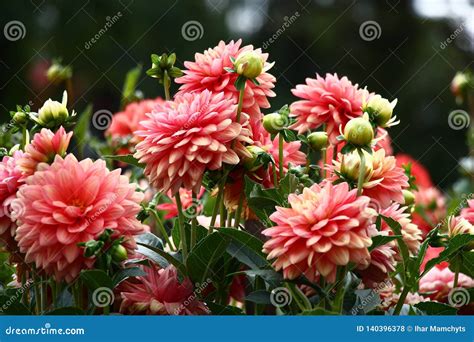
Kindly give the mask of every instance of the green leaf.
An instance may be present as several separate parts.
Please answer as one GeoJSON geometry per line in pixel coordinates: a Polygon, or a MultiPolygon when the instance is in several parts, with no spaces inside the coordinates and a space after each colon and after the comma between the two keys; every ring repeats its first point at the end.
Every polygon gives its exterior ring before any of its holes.
{"type": "Polygon", "coordinates": [[[442,303],[434,302],[430,302],[432,301],[428,302],[421,302],[413,306],[415,306],[415,307],[429,315],[456,315],[457,313],[457,309],[448,305],[442,303]]]}
{"type": "Polygon", "coordinates": [[[141,74],[142,69],[142,65],[139,65],[134,68],[128,71],[125,77],[125,79],[122,91],[121,107],[123,108],[124,106],[133,100],[134,95],[139,78],[141,74]]]}
{"type": "Polygon", "coordinates": [[[283,278],[281,274],[272,269],[254,269],[252,270],[247,270],[235,273],[233,274],[245,274],[250,277],[254,277],[258,276],[262,278],[271,288],[275,288],[281,286],[282,282],[283,282],[283,278]]]}
{"type": "Polygon", "coordinates": [[[271,294],[269,291],[263,290],[257,290],[247,295],[245,299],[248,301],[253,302],[259,304],[263,304],[268,305],[272,304],[271,299],[271,294]]]}
{"type": "Polygon", "coordinates": [[[378,247],[386,244],[396,239],[402,238],[402,236],[400,235],[395,235],[387,236],[380,235],[372,237],[372,244],[369,248],[369,251],[371,251],[378,247]]]}
{"type": "Polygon", "coordinates": [[[307,316],[315,316],[334,315],[340,315],[339,313],[323,309],[324,308],[316,308],[314,309],[302,311],[300,315],[307,316]]]}
{"type": "Polygon", "coordinates": [[[227,246],[227,251],[230,255],[251,268],[252,269],[258,269],[270,267],[265,255],[262,251],[263,247],[263,243],[254,236],[244,231],[230,228],[220,228],[216,231],[220,234],[223,234],[231,239],[231,243],[227,246]]]}
{"type": "Polygon", "coordinates": [[[457,269],[459,272],[468,276],[474,279],[474,251],[460,251],[456,257],[451,259],[449,267],[455,273],[457,269]]]}
{"type": "Polygon", "coordinates": [[[83,315],[85,314],[83,310],[79,308],[70,306],[71,307],[64,307],[51,310],[43,314],[48,315],[54,315],[58,316],[69,315],[83,315]]]}
{"type": "Polygon", "coordinates": [[[293,142],[298,140],[298,138],[297,134],[293,131],[289,129],[285,129],[281,131],[280,130],[280,134],[282,134],[285,141],[288,142],[293,142]]]}
{"type": "Polygon", "coordinates": [[[186,261],[186,265],[189,277],[195,282],[203,283],[207,277],[213,277],[212,270],[218,258],[219,258],[224,254],[229,241],[221,234],[214,232],[203,239],[193,248],[186,261]]]}
{"type": "Polygon", "coordinates": [[[403,262],[405,265],[408,263],[409,257],[409,251],[407,246],[403,239],[402,234],[402,229],[400,223],[399,223],[391,218],[381,215],[383,220],[386,222],[393,232],[397,237],[398,246],[403,262]]]}
{"type": "Polygon", "coordinates": [[[133,267],[129,268],[126,268],[121,270],[113,276],[113,283],[115,288],[118,285],[122,282],[131,277],[136,277],[145,276],[146,274],[141,268],[137,267],[133,267]]]}
{"type": "Polygon", "coordinates": [[[239,75],[234,84],[235,88],[240,91],[240,90],[244,88],[247,80],[245,76],[239,75]]]}
{"type": "Polygon", "coordinates": [[[137,159],[132,156],[134,155],[130,154],[128,155],[106,155],[102,156],[103,158],[108,159],[119,161],[124,163],[132,165],[140,168],[144,168],[145,166],[145,164],[143,164],[139,163],[137,159]]]}
{"type": "Polygon", "coordinates": [[[268,217],[276,210],[275,207],[281,205],[279,206],[283,206],[286,202],[286,200],[280,193],[277,189],[263,189],[261,185],[253,181],[245,175],[245,185],[244,189],[246,196],[248,205],[262,221],[269,223],[268,217]]]}
{"type": "Polygon", "coordinates": [[[109,277],[105,271],[97,269],[93,269],[91,270],[83,270],[80,274],[80,278],[84,283],[87,287],[89,289],[93,291],[101,287],[105,287],[113,289],[113,280],[109,277]]]}
{"type": "Polygon", "coordinates": [[[341,149],[341,153],[344,154],[346,154],[351,152],[355,150],[357,148],[351,144],[347,144],[341,149]]]}
{"type": "Polygon", "coordinates": [[[156,247],[162,249],[163,249],[163,243],[161,239],[152,233],[148,232],[146,233],[145,233],[135,237],[136,242],[145,245],[156,247]]]}
{"type": "Polygon", "coordinates": [[[84,149],[89,138],[89,126],[91,118],[93,107],[90,103],[83,112],[79,115],[79,119],[73,131],[77,143],[79,155],[82,156],[84,155],[84,149]]]}
{"type": "Polygon", "coordinates": [[[139,243],[136,243],[140,246],[145,247],[142,249],[138,249],[139,253],[143,254],[148,257],[153,261],[157,262],[159,265],[163,267],[162,262],[163,264],[163,259],[168,263],[173,265],[179,270],[181,274],[186,275],[186,268],[183,263],[173,256],[162,250],[156,247],[151,246],[139,243]],[[154,259],[152,256],[154,255],[148,252],[151,251],[158,255],[158,256],[162,258],[161,260],[160,258],[154,259]]]}

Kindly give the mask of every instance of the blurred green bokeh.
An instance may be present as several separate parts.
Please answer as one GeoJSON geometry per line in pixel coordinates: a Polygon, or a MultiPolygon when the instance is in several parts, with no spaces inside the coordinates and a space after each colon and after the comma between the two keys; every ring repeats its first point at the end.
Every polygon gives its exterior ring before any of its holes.
{"type": "MultiPolygon", "coordinates": [[[[60,57],[74,68],[75,109],[80,112],[89,103],[94,103],[94,109],[118,110],[123,79],[128,70],[140,63],[148,69],[150,53],[175,52],[178,57],[177,65],[181,67],[183,61],[193,59],[194,53],[216,45],[220,40],[243,39],[245,44],[262,45],[276,64],[271,72],[279,79],[276,89],[278,97],[271,100],[273,110],[294,100],[289,89],[318,73],[335,72],[390,99],[399,98],[396,113],[403,123],[389,131],[393,137],[395,151],[403,151],[412,155],[428,167],[436,183],[445,189],[458,177],[457,160],[466,154],[465,131],[449,129],[447,118],[451,111],[458,108],[449,90],[449,84],[456,71],[472,68],[473,57],[468,35],[461,22],[454,22],[444,17],[424,17],[414,10],[414,2],[390,0],[385,1],[307,0],[290,1],[284,0],[186,0],[135,1],[131,0],[109,1],[64,1],[26,0],[1,2],[2,27],[14,19],[24,24],[24,37],[15,41],[6,40],[5,33],[0,40],[0,98],[1,122],[9,119],[8,110],[13,110],[16,104],[31,104],[35,111],[49,96],[59,100],[62,89],[46,82],[44,72],[52,58],[60,57]],[[380,26],[379,37],[372,40],[363,40],[358,30],[365,21],[374,21],[380,26]],[[190,21],[198,21],[196,40],[185,40],[182,31],[183,25],[190,21]],[[450,44],[446,41],[461,26],[461,31],[450,44]],[[90,41],[96,34],[100,36],[95,43],[90,41]],[[107,22],[113,22],[104,33],[107,22]],[[271,44],[268,39],[277,36],[271,44]],[[285,20],[292,23],[284,26],[285,20]]],[[[147,98],[162,95],[161,88],[156,81],[142,74],[139,86],[147,98]]],[[[439,6],[444,0],[431,1],[432,6],[439,6]]]]}

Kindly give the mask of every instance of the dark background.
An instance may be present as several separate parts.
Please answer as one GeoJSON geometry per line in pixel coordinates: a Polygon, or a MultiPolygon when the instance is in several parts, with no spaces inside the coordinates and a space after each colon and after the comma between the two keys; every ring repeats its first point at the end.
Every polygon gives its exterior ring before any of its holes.
{"type": "MultiPolygon", "coordinates": [[[[473,2],[468,0],[358,1],[334,0],[246,0],[66,1],[27,0],[23,1],[2,1],[0,8],[2,29],[11,20],[21,21],[25,28],[24,37],[16,41],[8,41],[3,34],[0,38],[0,122],[9,120],[8,112],[17,105],[30,103],[35,111],[49,97],[59,100],[63,89],[47,83],[43,75],[52,57],[62,57],[64,63],[73,65],[75,94],[74,107],[79,112],[89,103],[94,103],[94,109],[118,110],[125,72],[141,62],[147,70],[151,53],[176,52],[179,66],[186,60],[192,59],[195,53],[216,45],[219,40],[243,39],[245,44],[260,46],[279,30],[286,20],[298,12],[299,16],[266,50],[276,64],[271,71],[278,79],[276,90],[278,97],[271,100],[273,110],[294,100],[289,89],[318,73],[335,72],[390,99],[399,98],[396,113],[403,123],[390,130],[396,152],[403,151],[412,155],[428,167],[436,183],[446,189],[458,177],[457,160],[466,154],[465,130],[453,130],[448,125],[447,117],[452,110],[459,108],[449,90],[449,84],[456,71],[473,69],[473,2]],[[380,37],[371,41],[363,40],[358,32],[361,24],[369,20],[376,21],[381,28],[380,37]],[[184,40],[181,27],[190,20],[197,20],[203,27],[202,38],[192,41],[184,40]],[[120,12],[122,16],[87,50],[84,45],[107,23],[107,18],[120,12]],[[445,42],[457,29],[461,31],[450,44],[445,42]]],[[[143,74],[139,86],[147,98],[162,95],[159,83],[143,74]]]]}

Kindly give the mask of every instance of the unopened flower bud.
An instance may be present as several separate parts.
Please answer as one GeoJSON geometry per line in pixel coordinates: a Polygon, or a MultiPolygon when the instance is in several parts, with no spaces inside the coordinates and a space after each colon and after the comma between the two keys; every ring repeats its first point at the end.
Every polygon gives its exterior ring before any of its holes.
{"type": "MultiPolygon", "coordinates": [[[[343,156],[344,159],[341,163],[341,168],[340,172],[345,178],[353,181],[357,181],[359,176],[361,160],[359,155],[357,151],[354,151],[350,153],[343,156]]],[[[369,179],[373,171],[373,167],[372,156],[365,152],[364,152],[365,162],[364,179],[369,179]]]]}
{"type": "Polygon", "coordinates": [[[24,112],[18,111],[20,112],[16,112],[13,117],[13,120],[15,123],[20,125],[26,123],[27,121],[27,114],[24,112]]]}
{"type": "Polygon", "coordinates": [[[62,102],[55,101],[48,99],[38,111],[38,123],[43,126],[50,127],[62,124],[69,116],[68,110],[66,106],[67,102],[67,93],[66,90],[63,94],[62,102]]]}
{"type": "Polygon", "coordinates": [[[128,254],[126,248],[120,244],[115,246],[114,245],[112,252],[112,256],[113,260],[117,262],[121,262],[127,259],[128,258],[128,254]]]}
{"type": "Polygon", "coordinates": [[[237,74],[241,75],[249,79],[253,79],[257,77],[262,73],[264,65],[264,61],[258,53],[254,52],[243,52],[236,60],[234,65],[237,74]]]}
{"type": "Polygon", "coordinates": [[[308,135],[307,140],[308,138],[308,143],[311,148],[317,151],[321,150],[327,147],[328,143],[328,136],[326,132],[320,131],[318,132],[314,132],[308,135]]]}
{"type": "Polygon", "coordinates": [[[245,158],[244,161],[244,166],[247,170],[252,171],[254,171],[260,168],[264,164],[262,159],[258,157],[264,154],[266,154],[265,150],[257,146],[253,146],[250,146],[246,147],[247,151],[250,153],[251,157],[245,158]]]}
{"type": "Polygon", "coordinates": [[[56,84],[60,83],[72,77],[72,68],[69,66],[64,66],[62,65],[58,62],[54,62],[49,68],[47,71],[46,75],[49,81],[56,84]]]}
{"type": "Polygon", "coordinates": [[[411,191],[407,190],[403,189],[405,190],[402,190],[403,195],[404,199],[404,203],[403,204],[407,206],[413,205],[415,202],[415,197],[413,193],[411,191]]]}
{"type": "Polygon", "coordinates": [[[370,113],[373,117],[377,126],[384,127],[391,118],[393,113],[393,110],[397,102],[397,100],[390,102],[384,98],[379,95],[375,95],[370,98],[368,102],[363,109],[366,112],[370,113]]]}
{"type": "Polygon", "coordinates": [[[374,137],[374,132],[372,127],[370,123],[367,118],[361,117],[350,119],[346,125],[344,129],[344,136],[345,140],[353,145],[358,147],[369,146],[372,141],[374,137]]]}
{"type": "Polygon", "coordinates": [[[284,116],[280,114],[276,113],[271,113],[273,114],[268,114],[264,116],[263,121],[263,125],[266,131],[272,134],[276,134],[287,126],[288,122],[287,118],[284,116]]]}

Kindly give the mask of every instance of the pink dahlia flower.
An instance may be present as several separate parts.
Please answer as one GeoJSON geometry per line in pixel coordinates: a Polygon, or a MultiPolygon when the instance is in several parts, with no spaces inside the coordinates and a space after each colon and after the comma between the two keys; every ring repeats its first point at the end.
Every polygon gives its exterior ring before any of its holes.
{"type": "MultiPolygon", "coordinates": [[[[160,106],[164,104],[164,100],[159,97],[155,99],[147,99],[136,102],[133,102],[127,105],[123,111],[114,114],[111,124],[105,134],[117,143],[125,139],[130,139],[129,143],[134,146],[138,141],[138,137],[134,136],[134,132],[140,129],[140,122],[147,119],[147,114],[155,111],[159,111],[160,106]]],[[[124,148],[128,151],[128,146],[124,148]]]]}
{"type": "Polygon", "coordinates": [[[47,274],[54,275],[57,280],[73,281],[81,270],[92,267],[95,259],[83,257],[83,250],[76,244],[97,238],[107,229],[113,229],[113,237],[125,237],[125,246],[132,255],[135,245],[133,236],[144,232],[148,229],[135,218],[141,208],[139,204],[143,198],[143,193],[135,191],[135,184],[129,184],[127,177],[120,175],[120,170],[109,171],[103,160],[93,161],[86,159],[80,162],[70,153],[64,159],[57,155],[52,165],[40,164],[37,171],[26,179],[26,184],[19,189],[17,196],[24,209],[18,217],[20,223],[16,233],[16,238],[21,252],[26,254],[26,262],[34,262],[37,268],[45,270],[47,274]]]}
{"type": "Polygon", "coordinates": [[[23,157],[23,152],[17,150],[12,157],[5,155],[0,163],[0,235],[6,233],[8,230],[12,235],[16,227],[15,222],[14,224],[16,213],[21,211],[21,207],[15,202],[17,190],[22,185],[23,179],[22,173],[18,165],[19,160],[23,157]]]}
{"type": "Polygon", "coordinates": [[[463,217],[462,216],[458,217],[450,216],[448,219],[448,234],[451,238],[457,235],[465,234],[469,234],[474,235],[474,226],[467,220],[463,217]]]}
{"type": "Polygon", "coordinates": [[[468,221],[472,224],[474,224],[474,200],[468,200],[467,204],[469,205],[467,207],[462,209],[461,212],[460,216],[467,220],[468,221]]]}
{"type": "Polygon", "coordinates": [[[38,164],[44,162],[49,164],[54,160],[56,155],[63,157],[66,153],[68,147],[73,133],[71,132],[67,133],[61,126],[55,134],[50,129],[43,128],[40,132],[35,134],[30,144],[26,146],[24,157],[18,161],[19,167],[25,175],[31,175],[36,171],[38,164]]]}
{"type": "Polygon", "coordinates": [[[203,175],[206,170],[218,170],[224,163],[231,164],[239,164],[239,155],[249,155],[242,143],[252,143],[250,130],[247,128],[248,116],[242,112],[240,123],[236,122],[236,107],[232,100],[226,99],[224,93],[215,94],[205,89],[202,93],[187,93],[176,97],[174,101],[168,101],[161,107],[160,111],[150,114],[148,120],[142,122],[143,129],[135,134],[144,139],[136,147],[135,157],[146,166],[144,171],[151,183],[160,191],[165,192],[169,190],[174,194],[181,186],[199,192],[203,175]]]}
{"type": "MultiPolygon", "coordinates": [[[[192,197],[192,191],[181,188],[179,190],[179,194],[183,209],[184,210],[191,208],[193,212],[193,214],[197,215],[202,211],[202,206],[199,202],[195,202],[192,197]]],[[[164,219],[171,219],[178,216],[178,210],[176,202],[176,199],[170,191],[166,194],[170,198],[171,202],[167,202],[157,205],[157,209],[160,210],[165,211],[164,219]]],[[[205,188],[201,186],[201,189],[197,195],[197,199],[199,200],[205,192],[205,188]]]]}
{"type": "Polygon", "coordinates": [[[424,236],[445,218],[447,210],[444,197],[440,191],[435,187],[426,188],[420,187],[418,191],[414,192],[415,196],[415,206],[424,212],[421,216],[417,211],[413,212],[412,217],[413,222],[420,228],[424,236]]]}
{"type": "Polygon", "coordinates": [[[268,254],[268,259],[275,259],[273,266],[278,270],[283,269],[284,278],[293,279],[303,274],[313,281],[319,274],[334,282],[337,266],[342,266],[352,262],[361,267],[369,265],[370,255],[367,248],[372,244],[369,230],[376,213],[368,207],[370,200],[367,196],[357,197],[356,190],[350,191],[346,182],[336,185],[326,181],[323,185],[315,184],[309,188],[304,189],[302,194],[290,194],[288,200],[290,208],[276,207],[277,211],[269,217],[276,225],[263,231],[263,234],[270,238],[264,245],[264,252],[268,254]]]}
{"type": "Polygon", "coordinates": [[[292,127],[297,130],[300,134],[320,127],[321,125],[326,124],[326,130],[332,144],[337,144],[336,136],[340,135],[339,130],[340,125],[344,128],[345,124],[351,119],[362,115],[362,101],[370,95],[366,89],[359,89],[357,84],[353,85],[346,77],[339,78],[336,74],[326,74],[326,78],[316,75],[316,79],[306,78],[306,84],[297,85],[292,91],[293,94],[302,99],[291,104],[291,113],[296,117],[297,121],[292,127]]]}
{"type": "Polygon", "coordinates": [[[272,89],[276,80],[274,76],[266,72],[271,66],[267,61],[268,57],[268,53],[262,53],[260,48],[255,50],[252,45],[241,47],[241,39],[236,42],[232,41],[228,44],[222,41],[215,47],[204,52],[195,54],[195,62],[185,61],[184,65],[187,69],[184,70],[184,76],[176,79],[176,82],[182,85],[179,90],[178,95],[196,91],[210,90],[215,93],[224,92],[226,99],[232,99],[234,104],[238,104],[238,97],[239,93],[234,84],[238,76],[236,73],[229,72],[224,68],[233,68],[231,58],[236,59],[242,53],[252,51],[259,54],[265,62],[264,67],[264,72],[256,78],[260,85],[257,85],[250,81],[246,83],[243,105],[244,112],[248,113],[252,119],[260,120],[261,108],[269,108],[270,104],[267,98],[276,96],[272,89]]]}
{"type": "Polygon", "coordinates": [[[119,312],[131,314],[174,315],[199,315],[208,314],[209,311],[203,302],[199,301],[189,278],[180,281],[175,267],[171,265],[164,269],[160,269],[155,263],[148,267],[143,267],[146,275],[135,279],[126,281],[119,286],[120,295],[122,300],[119,312]]]}

